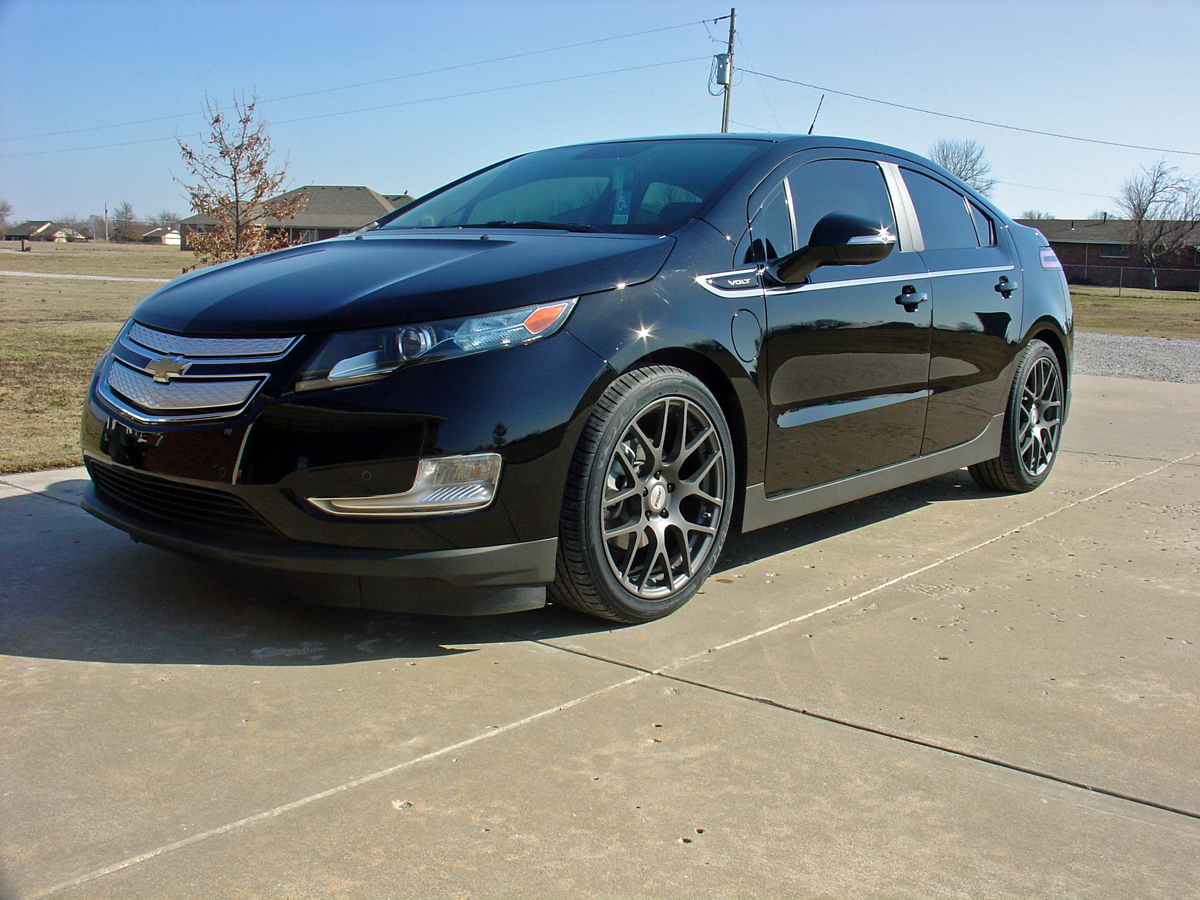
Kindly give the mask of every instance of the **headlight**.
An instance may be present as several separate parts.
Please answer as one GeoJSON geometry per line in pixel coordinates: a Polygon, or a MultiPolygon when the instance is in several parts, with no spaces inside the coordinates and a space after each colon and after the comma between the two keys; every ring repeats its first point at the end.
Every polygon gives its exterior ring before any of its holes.
{"type": "Polygon", "coordinates": [[[442,359],[524,344],[552,335],[564,324],[578,298],[458,319],[339,333],[331,336],[303,368],[296,380],[295,390],[303,391],[361,383],[384,377],[406,363],[442,359]]]}

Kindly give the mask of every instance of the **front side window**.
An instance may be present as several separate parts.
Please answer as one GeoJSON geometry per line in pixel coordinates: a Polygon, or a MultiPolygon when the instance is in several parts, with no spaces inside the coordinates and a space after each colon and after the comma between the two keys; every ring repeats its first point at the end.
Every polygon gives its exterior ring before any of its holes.
{"type": "Polygon", "coordinates": [[[771,145],[765,142],[742,140],[686,139],[624,142],[562,148],[531,153],[494,166],[411,205],[381,226],[386,229],[469,227],[561,227],[573,230],[653,234],[674,230],[696,214],[743,165],[771,145]]]}
{"type": "Polygon", "coordinates": [[[769,262],[787,255],[795,250],[792,233],[792,220],[785,187],[781,183],[768,197],[751,223],[750,230],[743,242],[745,248],[739,256],[739,261],[744,264],[769,262]]]}
{"type": "Polygon", "coordinates": [[[808,246],[814,225],[829,213],[842,212],[866,218],[879,224],[895,235],[896,231],[895,220],[889,195],[878,164],[869,161],[836,159],[815,161],[799,168],[788,176],[795,210],[795,221],[797,241],[800,246],[808,246]]]}

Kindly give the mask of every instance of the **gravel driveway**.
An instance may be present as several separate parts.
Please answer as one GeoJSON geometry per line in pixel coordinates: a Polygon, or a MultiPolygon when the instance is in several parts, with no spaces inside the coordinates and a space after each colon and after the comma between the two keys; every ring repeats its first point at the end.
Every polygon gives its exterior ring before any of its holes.
{"type": "Polygon", "coordinates": [[[1200,340],[1187,340],[1075,332],[1074,374],[1130,378],[1176,383],[1200,384],[1200,340]]]}

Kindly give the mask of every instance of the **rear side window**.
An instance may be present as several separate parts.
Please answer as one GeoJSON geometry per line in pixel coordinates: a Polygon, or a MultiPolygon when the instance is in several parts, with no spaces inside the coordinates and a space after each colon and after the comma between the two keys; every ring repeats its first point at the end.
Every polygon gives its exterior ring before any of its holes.
{"type": "Polygon", "coordinates": [[[801,167],[788,176],[795,212],[797,242],[802,246],[808,245],[813,228],[820,219],[832,212],[842,212],[864,217],[888,229],[892,234],[896,233],[895,220],[889,195],[880,168],[874,162],[855,160],[819,160],[801,167]]]}
{"type": "Polygon", "coordinates": [[[981,245],[976,232],[976,224],[965,197],[934,179],[909,169],[903,169],[904,179],[916,210],[926,250],[977,248],[981,245]]]}
{"type": "Polygon", "coordinates": [[[968,205],[974,222],[980,247],[990,247],[995,246],[995,229],[993,221],[989,216],[973,203],[968,200],[968,205]]]}

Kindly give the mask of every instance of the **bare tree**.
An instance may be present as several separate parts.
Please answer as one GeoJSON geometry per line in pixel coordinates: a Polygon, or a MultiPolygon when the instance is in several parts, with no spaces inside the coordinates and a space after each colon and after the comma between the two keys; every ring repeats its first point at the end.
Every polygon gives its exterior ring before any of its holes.
{"type": "Polygon", "coordinates": [[[13,211],[11,204],[7,200],[0,199],[0,237],[2,237],[11,225],[10,218],[13,211]]]}
{"type": "Polygon", "coordinates": [[[1057,219],[1055,215],[1051,213],[1034,209],[1030,209],[1022,212],[1018,218],[1029,220],[1052,220],[1057,219]]]}
{"type": "Polygon", "coordinates": [[[214,101],[205,96],[204,112],[209,134],[203,145],[195,149],[177,138],[184,162],[195,181],[191,184],[175,179],[187,189],[192,209],[215,220],[214,225],[189,235],[188,241],[196,256],[207,263],[229,260],[285,247],[298,242],[289,238],[282,228],[268,229],[269,221],[292,219],[306,204],[306,196],[278,197],[286,178],[287,162],[274,167],[271,159],[273,151],[266,123],[257,113],[257,96],[253,95],[250,100],[234,98],[232,112],[223,112],[214,101]]]}
{"type": "Polygon", "coordinates": [[[927,153],[929,158],[961,179],[981,194],[989,197],[996,183],[995,179],[990,177],[992,167],[990,162],[986,160],[984,146],[971,139],[943,139],[936,142],[927,153]]]}
{"type": "Polygon", "coordinates": [[[130,242],[139,240],[141,236],[139,232],[138,223],[132,205],[125,200],[114,209],[111,217],[113,225],[113,240],[121,242],[130,242]]]}
{"type": "Polygon", "coordinates": [[[72,242],[91,238],[91,230],[87,221],[72,214],[64,214],[54,220],[60,232],[64,233],[67,240],[72,242]]]}
{"type": "Polygon", "coordinates": [[[163,210],[151,218],[151,223],[160,227],[178,229],[182,217],[177,213],[167,210],[163,210]]]}
{"type": "Polygon", "coordinates": [[[1183,177],[1177,170],[1161,160],[1149,168],[1141,167],[1141,173],[1128,177],[1114,200],[1119,210],[1130,222],[1130,246],[1145,267],[1151,269],[1154,287],[1158,288],[1158,268],[1177,259],[1196,241],[1192,234],[1200,225],[1200,179],[1183,177]]]}
{"type": "Polygon", "coordinates": [[[106,236],[105,217],[100,214],[92,214],[87,218],[88,227],[94,240],[104,240],[106,236]]]}

